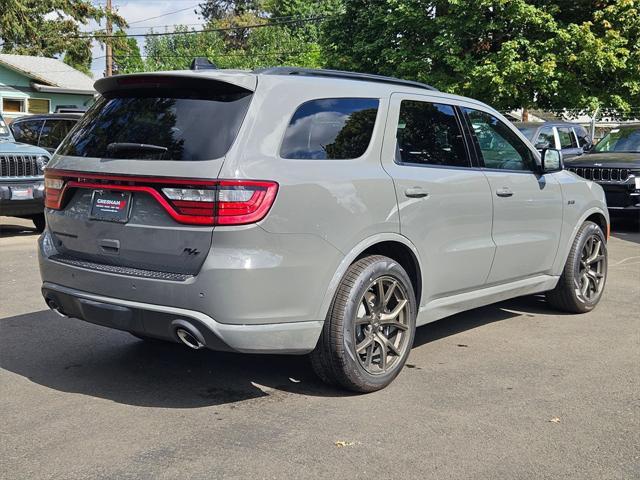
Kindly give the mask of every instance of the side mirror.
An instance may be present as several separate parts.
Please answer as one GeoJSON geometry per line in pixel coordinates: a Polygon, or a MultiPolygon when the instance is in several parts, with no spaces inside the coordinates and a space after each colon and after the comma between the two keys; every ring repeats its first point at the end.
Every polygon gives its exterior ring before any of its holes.
{"type": "Polygon", "coordinates": [[[563,158],[562,153],[559,149],[544,148],[541,153],[541,173],[550,173],[560,171],[564,169],[563,158]]]}

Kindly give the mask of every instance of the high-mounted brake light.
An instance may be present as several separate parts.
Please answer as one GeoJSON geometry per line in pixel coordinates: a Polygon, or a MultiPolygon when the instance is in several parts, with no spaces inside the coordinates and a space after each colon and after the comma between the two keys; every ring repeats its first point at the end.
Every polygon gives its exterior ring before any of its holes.
{"type": "Polygon", "coordinates": [[[196,225],[242,225],[258,222],[264,218],[274,202],[279,184],[269,181],[243,180],[198,180],[150,177],[106,175],[52,170],[45,173],[46,203],[47,208],[59,209],[63,206],[67,191],[76,188],[139,192],[152,196],[169,214],[177,222],[196,225]]]}

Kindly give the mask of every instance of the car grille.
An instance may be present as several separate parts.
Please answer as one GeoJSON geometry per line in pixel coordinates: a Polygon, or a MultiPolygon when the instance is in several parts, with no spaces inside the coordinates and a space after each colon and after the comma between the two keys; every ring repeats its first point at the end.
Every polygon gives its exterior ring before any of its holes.
{"type": "Polygon", "coordinates": [[[36,160],[37,156],[25,155],[0,155],[0,177],[33,177],[42,175],[42,173],[38,167],[36,160]]]}
{"type": "Polygon", "coordinates": [[[626,181],[630,175],[630,170],[623,168],[603,168],[581,167],[569,167],[568,170],[588,180],[622,182],[626,181]]]}

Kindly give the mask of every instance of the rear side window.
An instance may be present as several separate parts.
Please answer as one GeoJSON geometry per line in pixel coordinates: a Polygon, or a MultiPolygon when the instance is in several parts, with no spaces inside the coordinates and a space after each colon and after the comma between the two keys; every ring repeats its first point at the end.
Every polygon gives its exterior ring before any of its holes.
{"type": "Polygon", "coordinates": [[[11,127],[16,141],[33,145],[38,145],[39,136],[43,124],[42,120],[33,120],[29,121],[14,122],[11,127]]]}
{"type": "Polygon", "coordinates": [[[44,148],[52,149],[56,149],[57,147],[73,127],[76,122],[69,120],[47,120],[41,132],[39,145],[44,148]]]}
{"type": "Polygon", "coordinates": [[[309,101],[301,105],[294,114],[287,128],[280,152],[281,157],[289,159],[354,159],[363,155],[367,149],[371,139],[376,119],[379,103],[378,99],[362,98],[335,98],[309,101]]]}
{"type": "Polygon", "coordinates": [[[419,101],[411,101],[403,100],[401,104],[399,121],[397,131],[397,155],[399,162],[410,164],[464,167],[470,166],[464,143],[461,129],[452,106],[443,104],[430,103],[419,101]]]}
{"type": "Polygon", "coordinates": [[[72,156],[129,159],[152,159],[182,161],[195,161],[219,158],[225,155],[236,137],[250,103],[251,93],[245,90],[239,91],[235,89],[228,91],[213,86],[209,89],[203,88],[194,89],[166,88],[143,89],[105,93],[82,118],[77,127],[61,144],[58,153],[72,156]]]}
{"type": "Polygon", "coordinates": [[[580,147],[586,147],[592,144],[589,134],[585,128],[581,126],[579,126],[574,128],[574,132],[575,132],[578,139],[578,143],[580,147]]]}
{"type": "Polygon", "coordinates": [[[544,148],[555,148],[555,142],[554,135],[552,127],[545,127],[541,129],[536,142],[536,146],[544,146],[544,148]]]}
{"type": "Polygon", "coordinates": [[[571,128],[558,127],[558,131],[561,148],[577,148],[577,144],[576,139],[571,128]]]}

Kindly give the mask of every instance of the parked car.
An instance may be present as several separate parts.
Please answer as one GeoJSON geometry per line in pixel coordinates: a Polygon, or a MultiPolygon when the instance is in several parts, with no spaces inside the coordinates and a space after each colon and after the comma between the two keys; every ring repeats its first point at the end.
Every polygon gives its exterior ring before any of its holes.
{"type": "Polygon", "coordinates": [[[613,128],[591,151],[584,155],[572,158],[567,164],[567,169],[586,179],[595,181],[601,185],[605,192],[608,207],[611,212],[632,215],[636,220],[640,219],[640,125],[613,128]]]}
{"type": "Polygon", "coordinates": [[[58,146],[81,117],[81,114],[45,114],[43,115],[33,115],[16,118],[11,124],[10,127],[14,136],[17,141],[45,148],[48,152],[53,153],[58,146]]]}
{"type": "Polygon", "coordinates": [[[516,296],[546,292],[549,304],[569,312],[590,312],[602,297],[607,271],[608,214],[602,188],[563,170],[560,151],[548,149],[541,154],[497,111],[478,101],[443,93],[423,84],[385,77],[323,70],[277,68],[247,72],[211,70],[122,75],[97,80],[95,86],[101,96],[59,148],[46,172],[47,229],[38,242],[43,295],[50,308],[61,314],[133,333],[137,337],[181,342],[190,347],[256,353],[311,354],[312,366],[322,379],[362,393],[383,388],[404,368],[417,327],[455,313],[516,296]]]}
{"type": "Polygon", "coordinates": [[[592,140],[587,130],[582,126],[574,123],[564,122],[525,122],[523,123],[515,123],[516,127],[526,136],[529,141],[535,145],[537,149],[541,150],[547,148],[561,149],[564,160],[582,154],[590,149],[593,145],[592,140]]]}
{"type": "Polygon", "coordinates": [[[43,170],[49,159],[49,155],[46,150],[33,146],[16,142],[9,128],[0,114],[0,215],[25,218],[31,219],[38,231],[43,231],[45,226],[44,209],[44,183],[43,170]]]}

